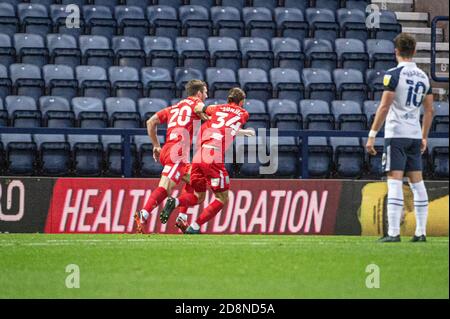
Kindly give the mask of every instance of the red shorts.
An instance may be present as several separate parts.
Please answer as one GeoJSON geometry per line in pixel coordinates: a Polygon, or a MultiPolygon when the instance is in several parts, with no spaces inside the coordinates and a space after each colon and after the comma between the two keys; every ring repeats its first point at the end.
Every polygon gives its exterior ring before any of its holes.
{"type": "Polygon", "coordinates": [[[193,189],[197,192],[206,192],[207,186],[211,188],[214,193],[227,191],[230,187],[230,179],[224,163],[218,163],[207,161],[209,160],[204,161],[200,160],[201,156],[199,151],[195,156],[192,165],[191,173],[190,178],[190,183],[193,189]]]}
{"type": "Polygon", "coordinates": [[[184,159],[171,155],[171,149],[172,145],[166,144],[162,149],[160,155],[160,162],[163,166],[162,176],[165,176],[177,184],[179,183],[184,175],[189,172],[190,164],[184,159]]]}

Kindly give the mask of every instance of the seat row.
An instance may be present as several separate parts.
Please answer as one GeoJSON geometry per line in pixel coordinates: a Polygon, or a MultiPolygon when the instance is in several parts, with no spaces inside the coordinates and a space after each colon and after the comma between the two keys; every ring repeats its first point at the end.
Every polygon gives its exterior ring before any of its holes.
{"type": "MultiPolygon", "coordinates": [[[[70,102],[66,99],[58,96],[45,96],[40,98],[38,104],[28,96],[8,96],[5,100],[5,106],[0,99],[0,126],[29,127],[80,127],[103,128],[107,127],[126,128],[134,128],[145,127],[147,119],[155,113],[169,105],[167,101],[155,98],[141,98],[135,103],[131,98],[107,98],[103,101],[97,98],[75,97],[70,102]]],[[[379,105],[379,101],[366,101],[362,104],[348,100],[340,100],[332,101],[329,105],[326,101],[316,100],[302,100],[298,103],[284,99],[272,99],[265,103],[261,101],[249,99],[244,106],[251,116],[246,126],[256,129],[261,128],[277,128],[281,130],[331,130],[356,131],[368,129],[373,121],[375,113],[379,105]]],[[[433,132],[448,132],[449,120],[449,109],[448,102],[434,102],[435,113],[431,130],[433,132]]],[[[205,105],[224,104],[227,100],[217,99],[210,99],[205,101],[205,105]]],[[[170,106],[178,103],[179,99],[171,100],[170,106]]]]}
{"type": "Polygon", "coordinates": [[[145,67],[140,70],[130,67],[111,66],[108,70],[95,66],[78,66],[74,69],[65,65],[46,65],[41,69],[35,65],[27,64],[11,64],[8,70],[0,64],[0,98],[4,98],[9,95],[26,95],[38,100],[40,96],[49,95],[59,95],[68,99],[78,96],[104,98],[113,96],[122,97],[128,97],[136,100],[142,97],[161,98],[169,101],[175,98],[185,97],[184,87],[186,82],[192,79],[205,80],[209,86],[210,96],[216,98],[226,98],[229,90],[234,87],[241,86],[246,92],[247,98],[265,101],[273,98],[288,99],[297,102],[303,98],[325,100],[329,102],[336,99],[349,100],[360,102],[369,99],[379,99],[383,90],[383,72],[376,70],[367,70],[365,76],[357,69],[336,69],[331,73],[325,69],[311,68],[305,68],[300,72],[287,68],[274,68],[267,72],[261,69],[251,68],[241,68],[235,73],[232,69],[222,68],[206,68],[206,75],[201,70],[180,67],[175,69],[174,78],[168,69],[157,67],[145,67]]]}
{"type": "MultiPolygon", "coordinates": [[[[62,135],[40,134],[33,135],[25,134],[1,134],[0,139],[0,172],[5,175],[95,176],[122,176],[122,149],[120,136],[99,135],[62,135]]],[[[377,156],[368,156],[363,147],[367,140],[351,137],[310,137],[308,145],[308,173],[313,178],[327,178],[332,177],[343,178],[380,177],[382,173],[381,167],[383,139],[376,139],[377,156]]],[[[256,144],[263,143],[260,137],[251,139],[243,138],[236,138],[234,145],[233,163],[226,164],[231,176],[250,177],[298,178],[301,174],[301,145],[295,137],[280,137],[276,143],[265,145],[273,151],[277,150],[278,156],[270,159],[276,161],[277,169],[275,174],[261,176],[259,168],[268,164],[262,164],[251,150],[256,148],[256,144]]],[[[131,145],[131,159],[133,176],[148,177],[159,177],[162,171],[161,165],[153,160],[152,146],[147,136],[134,136],[131,145]]],[[[423,155],[425,173],[432,178],[449,178],[448,139],[430,139],[427,152],[423,155]]],[[[165,138],[160,137],[162,144],[165,138]]]]}
{"type": "Polygon", "coordinates": [[[305,9],[280,7],[273,9],[266,7],[245,7],[241,9],[227,6],[216,6],[209,9],[199,5],[186,5],[176,8],[165,5],[148,6],[145,10],[136,6],[115,6],[113,10],[107,6],[97,5],[85,5],[79,9],[80,18],[76,27],[66,25],[67,18],[71,19],[74,9],[65,5],[51,5],[49,10],[43,5],[31,3],[24,3],[17,5],[17,15],[13,6],[6,3],[0,6],[0,16],[4,17],[0,22],[7,33],[12,33],[20,31],[35,33],[43,35],[54,32],[78,35],[84,34],[103,35],[110,38],[116,35],[129,35],[139,37],[146,35],[165,35],[173,39],[180,35],[199,37],[205,39],[212,35],[229,36],[236,38],[246,36],[259,36],[269,39],[278,35],[283,36],[291,36],[301,39],[309,36],[333,40],[339,37],[347,37],[347,32],[365,40],[369,37],[392,40],[401,30],[401,26],[397,21],[395,13],[390,11],[379,11],[379,17],[380,24],[375,28],[369,30],[366,24],[366,15],[365,10],[343,8],[336,11],[332,8],[309,8],[305,9]]]}

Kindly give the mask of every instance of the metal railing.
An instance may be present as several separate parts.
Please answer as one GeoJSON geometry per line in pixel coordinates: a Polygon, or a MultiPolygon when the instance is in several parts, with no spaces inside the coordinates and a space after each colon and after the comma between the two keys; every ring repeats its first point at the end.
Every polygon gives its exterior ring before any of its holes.
{"type": "Polygon", "coordinates": [[[431,27],[431,76],[434,81],[439,82],[448,82],[449,78],[445,77],[437,76],[436,69],[436,56],[437,54],[436,45],[437,39],[436,41],[437,33],[437,23],[441,21],[449,21],[449,17],[447,16],[437,16],[432,20],[431,27]]]}
{"type": "MultiPolygon", "coordinates": [[[[131,137],[137,135],[147,135],[146,129],[129,129],[107,128],[102,129],[76,128],[27,128],[5,127],[0,127],[0,134],[35,134],[86,135],[110,135],[121,136],[122,148],[122,169],[123,177],[132,177],[131,141],[131,137]]],[[[325,131],[303,130],[278,130],[278,136],[282,137],[284,136],[297,137],[301,139],[302,145],[308,145],[308,141],[309,137],[367,137],[369,131],[345,131],[331,130],[325,131]]],[[[302,165],[301,170],[303,179],[309,178],[308,169],[308,147],[302,147],[301,150],[302,165]]],[[[448,138],[448,133],[437,133],[435,132],[430,134],[429,138],[448,138]]],[[[159,135],[166,132],[162,130],[158,130],[159,135]]],[[[379,137],[383,137],[383,133],[380,132],[379,137]]]]}

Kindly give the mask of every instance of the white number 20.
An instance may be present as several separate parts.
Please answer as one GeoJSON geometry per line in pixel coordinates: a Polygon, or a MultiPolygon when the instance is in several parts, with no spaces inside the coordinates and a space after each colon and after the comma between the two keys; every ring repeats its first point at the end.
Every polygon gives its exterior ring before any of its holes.
{"type": "Polygon", "coordinates": [[[175,108],[169,111],[172,115],[169,122],[168,127],[169,128],[177,125],[178,124],[180,126],[184,126],[188,124],[190,120],[192,112],[192,109],[188,106],[184,106],[180,108],[175,108]]]}

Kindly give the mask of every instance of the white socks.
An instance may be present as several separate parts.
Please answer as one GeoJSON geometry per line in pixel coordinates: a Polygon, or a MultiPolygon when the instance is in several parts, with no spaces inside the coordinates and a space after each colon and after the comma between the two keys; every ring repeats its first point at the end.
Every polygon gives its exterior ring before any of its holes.
{"type": "Polygon", "coordinates": [[[178,216],[180,218],[184,220],[185,221],[187,221],[188,217],[187,214],[183,213],[179,213],[178,216]]]}
{"type": "Polygon", "coordinates": [[[413,194],[414,198],[414,203],[416,218],[416,226],[415,235],[417,236],[426,235],[426,228],[428,212],[428,198],[426,189],[423,181],[416,183],[411,183],[409,184],[413,194]]]}
{"type": "Polygon", "coordinates": [[[145,209],[142,209],[140,212],[141,223],[142,222],[143,222],[147,220],[149,216],[148,210],[147,212],[145,209]]]}
{"type": "Polygon", "coordinates": [[[198,230],[200,229],[200,227],[196,222],[192,222],[190,226],[193,228],[191,229],[198,230]]]}
{"type": "Polygon", "coordinates": [[[400,235],[400,227],[401,217],[403,209],[403,190],[402,188],[403,184],[403,180],[387,179],[388,189],[387,209],[388,223],[388,235],[394,237],[400,235]]]}

